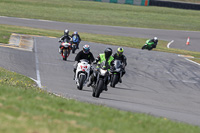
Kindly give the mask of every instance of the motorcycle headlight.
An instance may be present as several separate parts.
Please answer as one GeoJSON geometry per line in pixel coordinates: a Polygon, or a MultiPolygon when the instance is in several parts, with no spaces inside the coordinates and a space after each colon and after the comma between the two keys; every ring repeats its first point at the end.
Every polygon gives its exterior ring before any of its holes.
{"type": "Polygon", "coordinates": [[[100,69],[100,73],[102,76],[106,76],[105,75],[107,71],[107,70],[100,69]]]}

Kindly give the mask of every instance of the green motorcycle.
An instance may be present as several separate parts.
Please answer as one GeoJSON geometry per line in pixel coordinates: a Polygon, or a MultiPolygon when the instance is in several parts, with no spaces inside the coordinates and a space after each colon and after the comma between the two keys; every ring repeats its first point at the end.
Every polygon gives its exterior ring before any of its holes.
{"type": "Polygon", "coordinates": [[[146,41],[146,44],[140,49],[145,50],[143,49],[152,50],[154,47],[155,49],[157,44],[152,41],[150,39],[146,41]]]}

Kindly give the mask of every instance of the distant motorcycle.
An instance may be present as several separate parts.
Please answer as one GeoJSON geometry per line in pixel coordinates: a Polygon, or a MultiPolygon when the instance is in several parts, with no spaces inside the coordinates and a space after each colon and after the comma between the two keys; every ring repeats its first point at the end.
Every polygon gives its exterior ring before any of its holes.
{"type": "Polygon", "coordinates": [[[141,49],[144,50],[144,49],[151,50],[154,48],[156,48],[156,44],[153,43],[155,42],[149,42],[149,40],[147,40],[146,43],[141,49]]]}
{"type": "Polygon", "coordinates": [[[61,52],[62,50],[61,55],[63,58],[64,61],[65,59],[65,62],[70,54],[71,48],[71,44],[66,42],[62,42],[61,45],[61,52]]]}
{"type": "Polygon", "coordinates": [[[116,60],[114,61],[114,65],[113,69],[111,69],[110,73],[111,71],[111,80],[110,85],[111,87],[115,87],[115,86],[120,80],[122,76],[122,70],[123,66],[121,61],[120,60],[116,60]]]}
{"type": "Polygon", "coordinates": [[[98,98],[105,88],[107,86],[106,81],[107,80],[109,80],[109,72],[107,68],[105,66],[105,62],[101,62],[103,63],[99,64],[99,68],[97,68],[97,71],[93,74],[97,74],[96,76],[96,80],[95,84],[93,84],[91,85],[93,89],[92,97],[93,95],[93,97],[97,97],[98,98]]]}
{"type": "Polygon", "coordinates": [[[78,36],[74,35],[76,36],[73,36],[72,41],[72,53],[75,53],[76,49],[78,49],[78,46],[79,40],[78,36]]]}
{"type": "Polygon", "coordinates": [[[82,90],[83,86],[89,81],[90,71],[90,67],[91,67],[88,60],[82,59],[78,64],[75,76],[75,80],[77,85],[77,88],[80,90],[82,90]]]}

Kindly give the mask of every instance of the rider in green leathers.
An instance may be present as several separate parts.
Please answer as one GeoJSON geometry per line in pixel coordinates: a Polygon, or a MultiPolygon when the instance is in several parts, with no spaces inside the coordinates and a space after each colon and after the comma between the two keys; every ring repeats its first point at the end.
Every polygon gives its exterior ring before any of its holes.
{"type": "MultiPolygon", "coordinates": [[[[104,53],[99,54],[99,56],[95,59],[94,64],[100,64],[104,61],[105,61],[105,66],[109,71],[110,69],[110,67],[114,65],[113,64],[114,58],[110,55],[112,55],[112,49],[110,48],[106,48],[104,51],[104,53]]],[[[92,85],[94,81],[95,83],[96,79],[96,75],[95,72],[96,72],[95,70],[94,72],[90,77],[90,81],[88,85],[87,85],[88,87],[92,85]]],[[[108,79],[106,82],[106,83],[108,86],[109,82],[108,79]]],[[[107,86],[106,86],[105,90],[107,91],[107,86]]],[[[100,66],[97,65],[96,69],[97,68],[100,66]]]]}
{"type": "Polygon", "coordinates": [[[150,39],[146,41],[146,44],[142,47],[142,51],[144,49],[153,50],[151,49],[156,48],[158,42],[158,38],[156,37],[152,38],[154,39],[150,39]]]}

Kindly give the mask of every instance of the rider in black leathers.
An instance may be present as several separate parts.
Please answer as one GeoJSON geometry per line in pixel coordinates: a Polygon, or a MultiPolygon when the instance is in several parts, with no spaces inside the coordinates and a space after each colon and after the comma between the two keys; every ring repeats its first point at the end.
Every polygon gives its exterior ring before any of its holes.
{"type": "MultiPolygon", "coordinates": [[[[89,45],[85,45],[83,46],[83,50],[82,50],[76,55],[75,59],[74,70],[73,69],[74,73],[74,78],[72,79],[75,79],[75,75],[78,63],[81,59],[85,59],[89,61],[89,65],[90,64],[94,61],[94,57],[92,53],[91,54],[89,45]]],[[[90,73],[91,75],[93,71],[91,70],[93,69],[90,69],[90,73]]]]}
{"type": "MultiPolygon", "coordinates": [[[[69,30],[67,28],[64,32],[64,35],[60,37],[59,41],[60,43],[64,42],[71,43],[72,38],[71,37],[69,34],[69,30]]],[[[59,52],[61,55],[62,50],[61,49],[62,45],[60,45],[59,48],[59,52]]]]}

